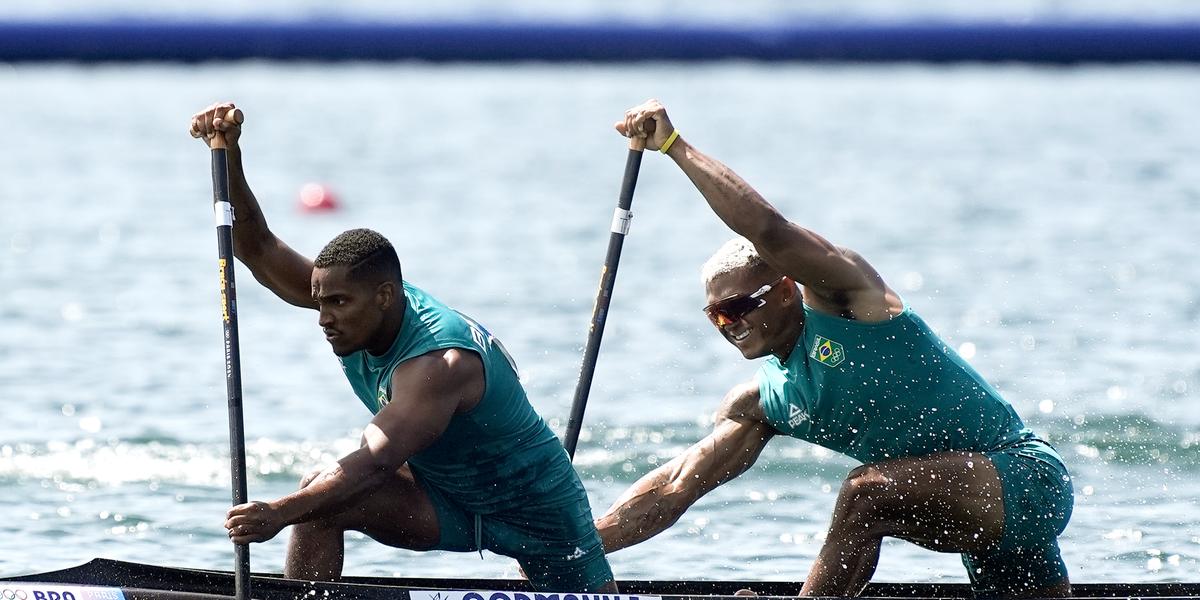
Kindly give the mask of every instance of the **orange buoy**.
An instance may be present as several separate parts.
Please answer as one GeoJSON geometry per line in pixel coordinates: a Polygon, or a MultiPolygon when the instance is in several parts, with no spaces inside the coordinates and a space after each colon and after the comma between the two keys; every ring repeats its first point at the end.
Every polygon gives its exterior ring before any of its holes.
{"type": "Polygon", "coordinates": [[[303,212],[327,212],[339,209],[339,202],[337,198],[327,186],[317,183],[308,183],[301,187],[298,207],[303,212]]]}

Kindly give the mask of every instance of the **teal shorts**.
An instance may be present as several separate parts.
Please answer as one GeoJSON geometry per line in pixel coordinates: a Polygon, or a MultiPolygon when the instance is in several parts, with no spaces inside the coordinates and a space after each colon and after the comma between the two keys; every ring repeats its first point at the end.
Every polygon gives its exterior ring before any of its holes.
{"type": "Polygon", "coordinates": [[[996,467],[1002,483],[1005,516],[1003,536],[991,550],[962,556],[977,597],[1008,596],[1053,585],[1067,578],[1067,570],[1059,551],[1057,536],[1062,533],[1072,513],[1074,496],[1070,477],[1060,457],[1048,443],[1036,438],[1029,438],[999,450],[986,453],[996,467]]]}
{"type": "Polygon", "coordinates": [[[572,488],[557,496],[552,504],[528,504],[515,510],[484,515],[472,514],[417,476],[417,480],[434,504],[440,524],[440,540],[431,550],[470,552],[486,550],[516,559],[536,590],[564,592],[594,592],[614,579],[592,516],[586,493],[578,480],[567,482],[572,488]]]}

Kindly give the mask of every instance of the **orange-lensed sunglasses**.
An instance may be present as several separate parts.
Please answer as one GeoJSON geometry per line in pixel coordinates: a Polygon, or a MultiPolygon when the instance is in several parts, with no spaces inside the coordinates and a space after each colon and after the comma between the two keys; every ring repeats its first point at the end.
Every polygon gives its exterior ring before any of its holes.
{"type": "Polygon", "coordinates": [[[751,312],[765,305],[766,301],[763,297],[782,281],[783,276],[771,283],[763,286],[749,294],[737,295],[722,299],[706,306],[702,309],[714,325],[721,327],[735,322],[743,318],[751,312]]]}

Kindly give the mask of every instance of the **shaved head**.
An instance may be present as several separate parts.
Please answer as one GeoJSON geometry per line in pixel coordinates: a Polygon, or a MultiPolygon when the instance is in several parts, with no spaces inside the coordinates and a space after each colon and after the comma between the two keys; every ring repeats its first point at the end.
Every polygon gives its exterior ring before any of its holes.
{"type": "Polygon", "coordinates": [[[356,280],[389,281],[402,282],[401,264],[393,246],[384,236],[370,229],[352,229],[338,235],[323,248],[314,261],[314,268],[326,268],[336,266],[345,266],[349,277],[356,280]]]}

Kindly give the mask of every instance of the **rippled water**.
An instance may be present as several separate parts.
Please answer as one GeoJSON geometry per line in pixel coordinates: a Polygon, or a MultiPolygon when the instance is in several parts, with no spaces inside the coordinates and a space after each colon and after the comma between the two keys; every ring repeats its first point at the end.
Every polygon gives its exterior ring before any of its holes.
{"type": "MultiPolygon", "coordinates": [[[[97,556],[193,567],[231,568],[231,551],[220,524],[229,501],[224,400],[207,152],[184,132],[190,112],[216,99],[235,98],[247,111],[246,153],[250,177],[276,233],[310,256],[341,229],[368,224],[394,240],[410,279],[488,325],[516,356],[536,408],[563,431],[626,150],[609,125],[628,106],[652,95],[664,99],[687,138],[740,171],[789,216],[866,255],[919,312],[1004,392],[1026,419],[1062,450],[1076,476],[1078,507],[1061,545],[1075,581],[1193,581],[1200,563],[1200,414],[1193,409],[1200,386],[1200,271],[1193,266],[1200,215],[1199,71],[1192,67],[1078,68],[754,65],[734,63],[704,66],[213,65],[194,67],[0,67],[0,94],[8,138],[0,168],[0,391],[6,408],[0,434],[0,575],[49,570],[97,556]],[[295,210],[297,191],[307,181],[323,181],[340,195],[346,210],[317,217],[295,210]]],[[[599,512],[640,475],[704,435],[708,417],[725,391],[755,370],[713,333],[702,316],[698,266],[729,235],[669,161],[647,155],[577,464],[599,512]]],[[[701,501],[668,534],[612,556],[619,577],[801,579],[819,547],[837,485],[853,462],[794,440],[777,439],[752,471],[701,501]]],[[[289,492],[304,473],[352,448],[369,415],[353,397],[309,312],[284,306],[239,271],[251,496],[266,499],[289,492]]],[[[356,537],[347,548],[350,574],[513,576],[513,562],[501,557],[393,551],[356,537]]],[[[965,581],[958,559],[898,542],[885,545],[878,580],[965,581]]],[[[281,569],[282,538],[252,549],[255,570],[281,569]]]]}

